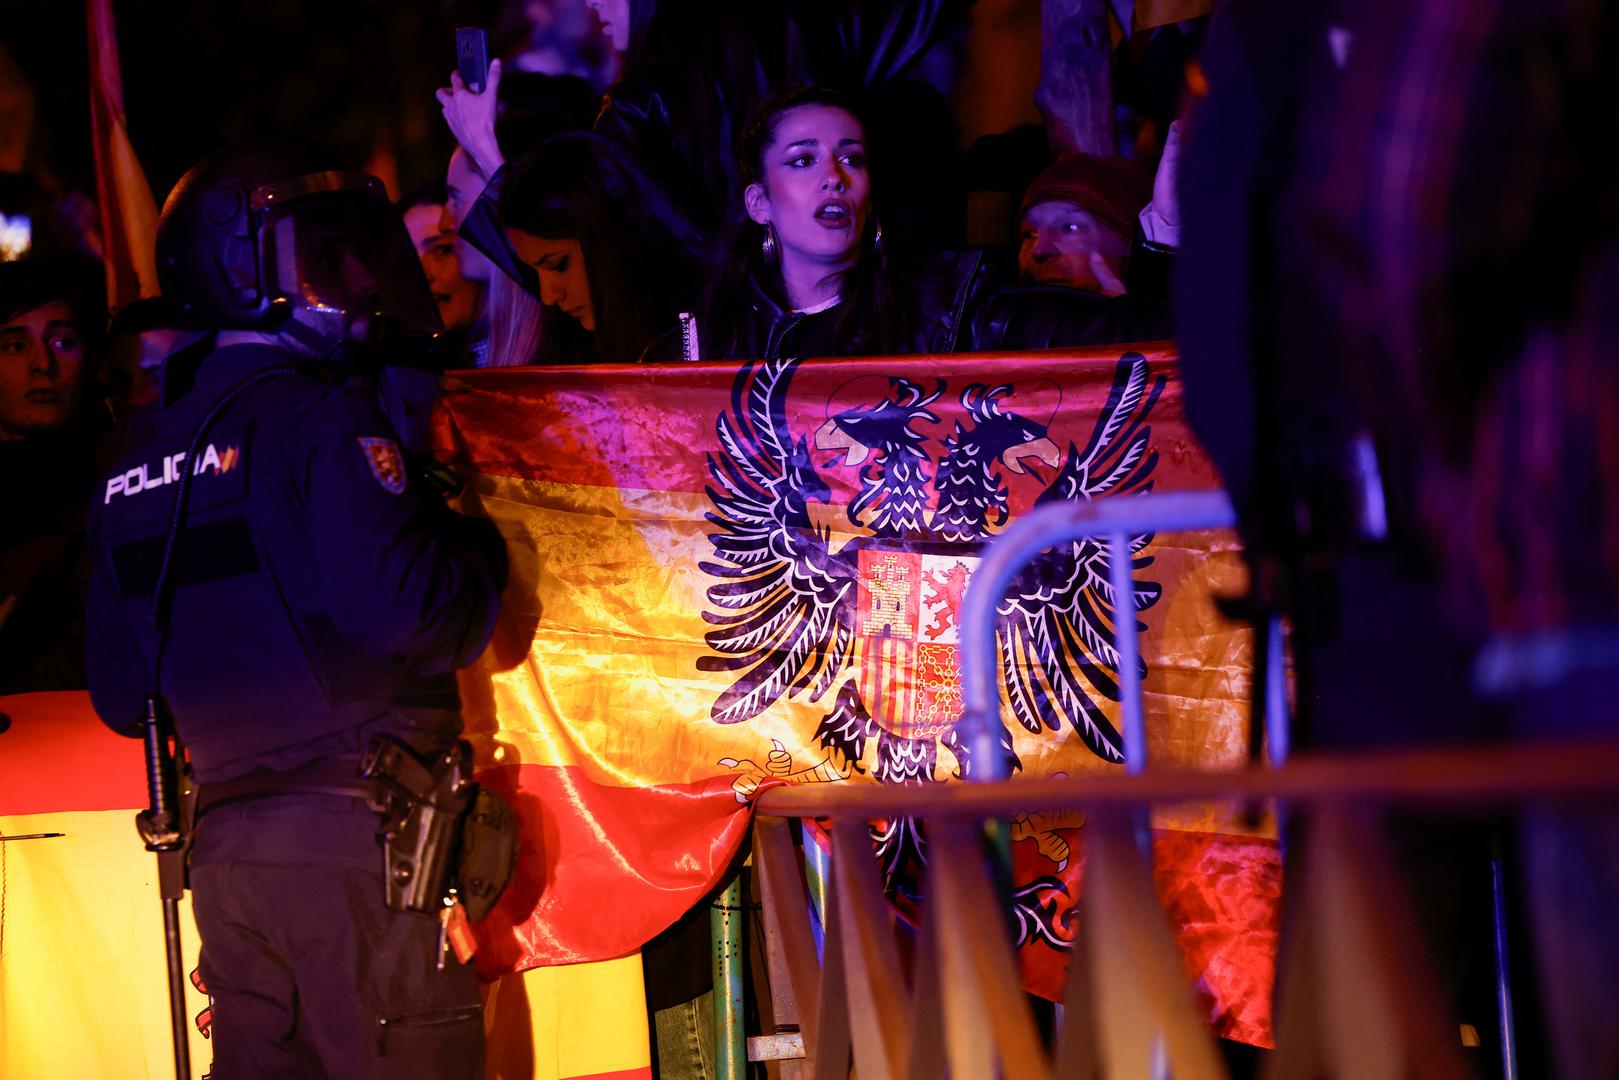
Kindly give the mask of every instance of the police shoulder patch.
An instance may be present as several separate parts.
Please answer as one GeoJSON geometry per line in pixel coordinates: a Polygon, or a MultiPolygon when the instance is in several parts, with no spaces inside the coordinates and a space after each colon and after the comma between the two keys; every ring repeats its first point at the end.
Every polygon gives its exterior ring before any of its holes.
{"type": "Polygon", "coordinates": [[[371,437],[360,437],[358,441],[373,476],[384,489],[394,495],[405,492],[407,476],[402,455],[397,444],[392,439],[371,437]]]}

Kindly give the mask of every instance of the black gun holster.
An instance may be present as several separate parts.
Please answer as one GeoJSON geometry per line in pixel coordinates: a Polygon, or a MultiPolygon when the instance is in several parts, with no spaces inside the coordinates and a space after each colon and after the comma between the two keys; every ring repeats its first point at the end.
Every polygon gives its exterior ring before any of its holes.
{"type": "Polygon", "coordinates": [[[512,875],[517,845],[516,819],[504,797],[472,781],[471,746],[464,740],[429,758],[392,736],[378,736],[370,743],[361,774],[377,782],[370,804],[383,817],[378,833],[383,843],[386,905],[392,910],[435,915],[458,899],[470,920],[477,923],[491,910],[512,875]]]}

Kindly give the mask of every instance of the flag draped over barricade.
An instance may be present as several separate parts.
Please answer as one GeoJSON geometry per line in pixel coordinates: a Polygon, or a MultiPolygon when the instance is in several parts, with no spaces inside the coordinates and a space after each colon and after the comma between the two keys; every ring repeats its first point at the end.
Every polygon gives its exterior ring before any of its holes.
{"type": "MultiPolygon", "coordinates": [[[[1215,488],[1219,480],[1186,424],[1170,345],[1027,354],[505,369],[451,375],[436,424],[440,454],[471,474],[462,509],[490,516],[507,536],[513,569],[494,642],[462,682],[468,727],[487,781],[511,798],[524,826],[517,878],[482,929],[485,974],[629,955],[718,884],[745,836],[750,798],[765,784],[957,783],[973,767],[955,729],[961,706],[957,613],[985,544],[1036,503],[1215,488]]],[[[1113,596],[1105,544],[1063,544],[1022,574],[1000,607],[997,630],[1006,741],[1020,776],[1099,775],[1122,768],[1112,628],[1122,606],[1141,624],[1150,757],[1155,764],[1218,768],[1246,761],[1251,637],[1216,614],[1213,597],[1240,591],[1244,573],[1230,533],[1135,537],[1132,598],[1113,596]]],[[[1189,973],[1221,1034],[1266,1044],[1281,875],[1273,831],[1234,807],[1201,805],[1154,811],[1155,878],[1189,973]]],[[[1060,995],[1082,882],[1084,819],[1078,813],[1027,813],[1013,822],[1015,911],[1025,986],[1051,998],[1060,995]]],[[[872,830],[891,890],[899,900],[924,885],[929,838],[911,822],[894,820],[872,830]]]]}

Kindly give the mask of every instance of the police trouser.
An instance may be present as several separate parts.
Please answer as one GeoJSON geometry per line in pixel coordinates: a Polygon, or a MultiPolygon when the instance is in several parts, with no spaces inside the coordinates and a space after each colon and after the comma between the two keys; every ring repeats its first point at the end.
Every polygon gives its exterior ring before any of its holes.
{"type": "Polygon", "coordinates": [[[389,911],[384,904],[381,859],[375,834],[379,816],[360,799],[326,794],[286,794],[215,806],[198,822],[190,858],[190,879],[201,942],[201,975],[213,1003],[214,1080],[271,1077],[388,1078],[480,1078],[483,1070],[483,1033],[479,990],[474,971],[449,956],[442,971],[436,969],[438,923],[429,916],[389,911]]]}

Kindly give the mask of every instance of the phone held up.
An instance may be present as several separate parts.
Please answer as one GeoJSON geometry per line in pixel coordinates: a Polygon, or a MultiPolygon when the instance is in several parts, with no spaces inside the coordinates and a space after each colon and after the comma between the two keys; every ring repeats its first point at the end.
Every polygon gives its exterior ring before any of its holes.
{"type": "Polygon", "coordinates": [[[482,27],[465,27],[456,29],[456,45],[457,69],[463,83],[474,93],[482,93],[486,87],[490,63],[487,33],[482,27]]]}

